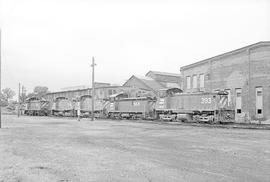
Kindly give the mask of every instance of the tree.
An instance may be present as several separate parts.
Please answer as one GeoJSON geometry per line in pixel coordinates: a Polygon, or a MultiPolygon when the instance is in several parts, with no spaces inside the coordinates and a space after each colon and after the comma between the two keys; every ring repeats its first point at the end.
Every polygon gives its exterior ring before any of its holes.
{"type": "Polygon", "coordinates": [[[48,87],[44,86],[36,86],[33,91],[33,93],[29,93],[27,96],[28,98],[36,96],[34,97],[36,97],[40,98],[46,95],[49,91],[48,92],[48,87]]]}
{"type": "Polygon", "coordinates": [[[34,94],[38,95],[37,96],[41,97],[47,94],[48,92],[48,87],[44,86],[36,86],[34,89],[34,94]]]}
{"type": "Polygon", "coordinates": [[[7,106],[8,104],[7,100],[6,99],[2,93],[1,91],[0,95],[1,99],[1,104],[0,102],[1,106],[7,106]]]}
{"type": "Polygon", "coordinates": [[[6,100],[7,102],[15,96],[15,92],[11,89],[10,88],[6,88],[2,90],[2,99],[6,100]]]}

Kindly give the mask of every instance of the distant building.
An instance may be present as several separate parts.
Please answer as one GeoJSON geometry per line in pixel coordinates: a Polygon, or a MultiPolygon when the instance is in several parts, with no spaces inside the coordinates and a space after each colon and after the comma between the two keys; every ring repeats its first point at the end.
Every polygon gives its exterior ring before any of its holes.
{"type": "Polygon", "coordinates": [[[162,84],[149,77],[134,75],[133,75],[122,85],[125,87],[131,87],[140,89],[148,91],[150,91],[152,96],[158,95],[157,94],[159,89],[162,89],[166,87],[162,84]]]}
{"type": "MultiPolygon", "coordinates": [[[[90,85],[81,85],[79,86],[74,86],[61,88],[61,91],[65,91],[74,90],[85,89],[93,87],[90,85]]],[[[95,87],[102,87],[111,86],[111,85],[110,83],[96,82],[95,83],[95,87]]]]}
{"type": "Polygon", "coordinates": [[[270,119],[270,41],[265,42],[260,42],[244,47],[207,59],[185,66],[181,67],[180,70],[182,77],[182,88],[184,92],[196,92],[200,91],[205,92],[209,92],[221,90],[226,90],[229,94],[229,103],[235,108],[236,118],[237,121],[243,121],[243,118],[260,119],[270,119]]]}
{"type": "Polygon", "coordinates": [[[169,88],[180,88],[181,79],[181,75],[179,74],[163,72],[155,71],[149,71],[145,76],[141,76],[135,75],[131,76],[123,85],[123,86],[135,88],[146,91],[148,91],[150,92],[152,96],[157,96],[158,92],[160,89],[169,88]]]}
{"type": "Polygon", "coordinates": [[[154,71],[149,71],[145,76],[153,79],[161,84],[165,87],[170,88],[180,88],[181,80],[181,76],[180,74],[164,72],[154,71]]]}
{"type": "MultiPolygon", "coordinates": [[[[55,92],[51,92],[47,94],[46,95],[46,99],[50,101],[54,101],[55,99],[59,97],[63,97],[67,98],[71,100],[75,100],[79,98],[84,95],[92,95],[92,90],[91,88],[88,88],[84,89],[70,90],[55,92]]],[[[95,90],[95,98],[98,99],[108,99],[110,95],[115,94],[121,92],[125,92],[126,89],[130,89],[120,86],[103,86],[105,87],[97,86],[95,90]]]]}

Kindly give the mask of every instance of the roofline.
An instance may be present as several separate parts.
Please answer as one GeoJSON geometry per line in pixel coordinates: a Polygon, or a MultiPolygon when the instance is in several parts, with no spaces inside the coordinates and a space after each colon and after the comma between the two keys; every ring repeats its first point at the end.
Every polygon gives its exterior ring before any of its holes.
{"type": "MultiPolygon", "coordinates": [[[[72,90],[60,91],[50,92],[45,95],[47,95],[59,93],[73,92],[80,91],[92,90],[92,88],[87,88],[83,89],[78,89],[72,90]]],[[[101,87],[95,87],[95,89],[106,88],[115,88],[124,87],[122,86],[103,86],[101,87]]]]}
{"type": "MultiPolygon", "coordinates": [[[[122,85],[125,86],[125,85],[131,78],[135,77],[136,78],[144,85],[151,90],[148,91],[153,91],[156,95],[157,93],[157,91],[153,89],[146,84],[139,78],[134,75],[133,75],[122,85]]],[[[162,85],[158,82],[157,82],[159,85],[164,86],[162,85]]],[[[153,81],[155,81],[154,79],[153,81]]],[[[145,88],[144,90],[146,90],[145,88]]],[[[141,88],[140,87],[140,89],[141,89],[141,88]]]]}
{"type": "Polygon", "coordinates": [[[215,59],[222,57],[228,56],[234,54],[239,53],[246,50],[246,49],[250,49],[255,48],[259,46],[268,45],[270,45],[270,41],[261,41],[253,44],[251,44],[247,46],[236,49],[222,54],[220,54],[216,56],[211,57],[197,62],[184,66],[180,67],[180,73],[183,70],[188,69],[201,64],[207,63],[207,62],[212,60],[215,59]]]}
{"type": "Polygon", "coordinates": [[[144,75],[146,76],[151,72],[155,73],[155,72],[159,75],[164,75],[168,76],[177,77],[181,77],[181,74],[165,72],[155,71],[151,70],[149,71],[144,75]],[[169,75],[170,74],[175,74],[173,75],[169,75]],[[161,73],[165,73],[165,74],[161,74],[161,73]],[[167,73],[169,74],[167,75],[166,73],[167,73]],[[159,73],[156,72],[161,72],[159,73]]]}
{"type": "MultiPolygon", "coordinates": [[[[153,91],[153,89],[151,88],[142,81],[140,80],[142,79],[140,79],[134,75],[132,75],[123,85],[124,87],[126,83],[134,77],[136,78],[144,85],[151,90],[148,91],[153,91]]],[[[145,90],[146,90],[146,89],[145,88],[145,90]]]]}

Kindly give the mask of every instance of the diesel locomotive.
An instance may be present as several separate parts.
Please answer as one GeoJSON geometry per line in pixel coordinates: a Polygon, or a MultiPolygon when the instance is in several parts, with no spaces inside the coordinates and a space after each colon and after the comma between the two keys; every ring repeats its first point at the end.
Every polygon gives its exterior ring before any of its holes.
{"type": "MultiPolygon", "coordinates": [[[[117,119],[145,119],[169,121],[185,121],[215,123],[230,122],[234,120],[234,109],[229,106],[228,99],[228,94],[224,91],[209,93],[204,92],[192,93],[183,93],[181,89],[177,88],[172,88],[168,89],[164,89],[160,90],[158,96],[153,98],[148,96],[132,97],[128,97],[128,94],[124,93],[120,93],[111,95],[108,100],[101,100],[95,99],[94,106],[95,117],[99,117],[117,119]]],[[[51,114],[57,116],[75,116],[79,113],[81,117],[90,117],[92,110],[92,95],[84,95],[76,100],[69,100],[68,98],[60,97],[55,99],[50,108],[51,114]]],[[[35,104],[44,101],[38,100],[29,100],[29,103],[35,104]]],[[[31,109],[26,112],[31,114],[31,109]]],[[[39,107],[40,111],[45,107],[39,107]]],[[[41,111],[35,113],[41,113],[41,111]]]]}
{"type": "Polygon", "coordinates": [[[181,89],[174,88],[168,89],[160,90],[159,96],[156,102],[155,107],[156,116],[162,120],[167,120],[174,121],[172,120],[203,122],[215,123],[226,122],[231,122],[234,118],[234,109],[229,106],[228,99],[228,93],[223,91],[211,93],[202,92],[196,93],[182,93],[181,89]]]}
{"type": "Polygon", "coordinates": [[[154,108],[155,101],[153,98],[149,97],[136,97],[128,98],[125,94],[121,93],[123,94],[118,94],[111,97],[110,99],[111,99],[105,110],[108,118],[121,119],[147,119],[154,118],[154,112],[153,108],[154,108]]]}
{"type": "Polygon", "coordinates": [[[47,116],[49,113],[49,102],[42,98],[35,97],[31,97],[27,99],[26,100],[26,104],[25,102],[26,107],[24,113],[24,114],[34,116],[47,116]]]}

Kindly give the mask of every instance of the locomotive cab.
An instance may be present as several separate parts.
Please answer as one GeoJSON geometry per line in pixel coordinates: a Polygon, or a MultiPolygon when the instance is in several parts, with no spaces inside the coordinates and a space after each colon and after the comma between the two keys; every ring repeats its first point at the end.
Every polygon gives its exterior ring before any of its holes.
{"type": "Polygon", "coordinates": [[[177,115],[172,112],[172,108],[170,103],[170,98],[181,94],[183,92],[181,89],[177,88],[170,88],[168,89],[160,89],[158,93],[158,98],[156,102],[155,108],[156,114],[156,118],[159,119],[167,121],[172,121],[176,119],[177,115]]]}

